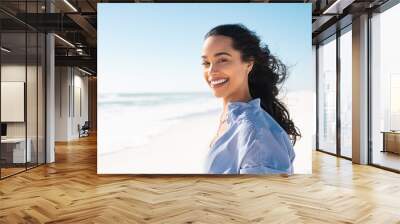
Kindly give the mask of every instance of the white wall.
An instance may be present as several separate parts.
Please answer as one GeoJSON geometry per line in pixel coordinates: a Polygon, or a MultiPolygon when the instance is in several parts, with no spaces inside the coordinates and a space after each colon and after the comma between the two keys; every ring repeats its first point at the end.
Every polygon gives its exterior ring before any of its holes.
{"type": "Polygon", "coordinates": [[[70,78],[68,74],[69,69],[66,67],[56,67],[55,70],[55,141],[68,141],[68,118],[69,114],[68,109],[69,107],[68,102],[69,98],[68,93],[68,87],[70,82],[70,78]]]}
{"type": "Polygon", "coordinates": [[[78,75],[76,74],[77,70],[74,70],[75,75],[74,76],[74,93],[75,95],[73,97],[75,101],[74,103],[74,107],[72,111],[75,111],[75,113],[72,113],[73,117],[72,122],[72,126],[71,135],[75,137],[78,137],[79,133],[78,132],[78,127],[77,129],[78,124],[83,125],[85,121],[88,121],[88,78],[87,76],[83,77],[79,71],[78,75]]]}
{"type": "Polygon", "coordinates": [[[56,67],[56,80],[55,87],[56,85],[55,98],[55,118],[56,122],[55,141],[67,141],[79,138],[78,128],[78,124],[83,125],[88,119],[88,78],[81,72],[75,68],[69,67],[56,67]]]}
{"type": "MultiPolygon", "coordinates": [[[[30,76],[36,76],[36,66],[29,66],[14,64],[6,64],[1,66],[1,81],[4,82],[13,82],[11,81],[26,82],[26,73],[27,71],[28,81],[30,86],[36,86],[36,80],[30,76]]],[[[37,103],[36,100],[36,88],[27,88],[27,106],[28,134],[28,138],[31,133],[36,133],[36,125],[37,115],[32,111],[36,112],[37,103]]],[[[25,130],[26,122],[7,122],[7,137],[25,137],[25,130]]],[[[3,108],[0,110],[7,110],[7,108],[3,108]]],[[[1,97],[6,97],[5,95],[1,97]]]]}
{"type": "MultiPolygon", "coordinates": [[[[1,67],[1,80],[2,82],[9,81],[18,81],[25,82],[26,68],[24,63],[24,65],[14,64],[8,64],[4,65],[4,63],[1,67]]],[[[7,136],[10,137],[24,137],[25,135],[25,123],[23,122],[7,122],[7,136]]],[[[33,69],[32,68],[31,66],[28,66],[28,74],[30,74],[29,70],[33,69]]],[[[6,108],[1,108],[1,110],[6,110],[6,108]]]]}
{"type": "MultiPolygon", "coordinates": [[[[32,153],[32,161],[36,162],[36,158],[38,158],[40,163],[44,163],[45,138],[44,140],[45,131],[44,129],[45,123],[44,106],[45,91],[42,68],[41,66],[38,67],[29,65],[14,63],[2,64],[1,69],[1,82],[24,82],[26,85],[26,107],[24,102],[22,102],[23,106],[19,108],[19,112],[24,114],[26,111],[26,120],[19,122],[5,122],[7,125],[7,137],[12,138],[19,138],[27,136],[30,141],[30,146],[32,153]]],[[[8,108],[2,103],[2,115],[6,112],[17,113],[16,108],[8,108]]],[[[2,99],[9,98],[5,93],[3,88],[2,91],[2,99]]]]}

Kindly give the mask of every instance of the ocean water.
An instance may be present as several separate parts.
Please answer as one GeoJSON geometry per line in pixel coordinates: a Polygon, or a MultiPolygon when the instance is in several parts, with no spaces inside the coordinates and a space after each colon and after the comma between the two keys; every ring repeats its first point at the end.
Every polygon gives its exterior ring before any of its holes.
{"type": "Polygon", "coordinates": [[[140,148],[151,142],[155,138],[160,135],[167,133],[168,129],[176,123],[183,122],[187,119],[192,119],[198,116],[213,114],[218,114],[221,110],[221,105],[220,100],[216,98],[210,93],[206,93],[187,92],[185,93],[118,93],[100,94],[98,100],[98,137],[100,149],[99,154],[108,154],[116,151],[140,148]]]}

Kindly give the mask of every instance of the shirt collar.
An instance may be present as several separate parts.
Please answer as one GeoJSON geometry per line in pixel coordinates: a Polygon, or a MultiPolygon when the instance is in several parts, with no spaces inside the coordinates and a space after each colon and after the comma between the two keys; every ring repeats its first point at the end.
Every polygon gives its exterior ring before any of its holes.
{"type": "Polygon", "coordinates": [[[232,122],[236,120],[237,117],[245,111],[249,111],[248,110],[252,111],[257,110],[261,107],[260,102],[261,102],[260,98],[256,98],[246,102],[242,102],[238,101],[234,102],[228,102],[228,106],[227,104],[228,110],[228,121],[232,122]]]}

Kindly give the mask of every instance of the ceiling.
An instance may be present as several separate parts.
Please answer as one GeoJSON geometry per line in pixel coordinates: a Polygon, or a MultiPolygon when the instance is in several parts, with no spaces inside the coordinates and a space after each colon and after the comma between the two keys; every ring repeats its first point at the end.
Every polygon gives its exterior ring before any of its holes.
{"type": "MultiPolygon", "coordinates": [[[[54,32],[59,36],[55,40],[56,65],[62,66],[66,65],[71,66],[78,66],[87,70],[95,74],[97,70],[97,13],[96,9],[97,3],[144,3],[195,2],[207,3],[214,2],[242,2],[265,3],[312,3],[312,20],[313,26],[312,35],[314,44],[334,32],[336,28],[334,27],[338,20],[346,21],[344,18],[351,22],[351,17],[367,10],[374,9],[388,0],[268,0],[230,1],[203,0],[193,1],[177,0],[173,1],[167,0],[97,0],[47,0],[47,6],[45,0],[26,1],[10,0],[1,0],[0,5],[0,21],[2,33],[10,33],[5,37],[15,41],[17,46],[21,40],[21,36],[18,32],[24,32],[26,28],[31,31],[48,32],[54,32]]],[[[345,21],[342,25],[346,25],[345,21]]]]}
{"type": "MultiPolygon", "coordinates": [[[[9,54],[2,54],[4,60],[15,62],[24,59],[23,55],[27,55],[27,58],[33,58],[37,49],[36,39],[32,40],[36,35],[36,33],[53,32],[58,35],[55,38],[55,60],[56,66],[77,66],[96,75],[97,67],[97,23],[96,0],[47,0],[47,5],[45,0],[30,0],[26,1],[10,0],[0,0],[0,23],[2,34],[2,46],[7,46],[7,49],[13,49],[9,54]],[[25,32],[28,32],[27,39],[28,45],[25,45],[25,32]]],[[[43,49],[41,43],[38,49],[43,49]]]]}

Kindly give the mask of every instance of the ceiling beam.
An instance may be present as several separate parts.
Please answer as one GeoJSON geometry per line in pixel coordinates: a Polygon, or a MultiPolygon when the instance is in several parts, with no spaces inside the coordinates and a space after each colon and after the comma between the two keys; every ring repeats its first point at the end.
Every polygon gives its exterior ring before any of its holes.
{"type": "Polygon", "coordinates": [[[97,60],[95,57],[85,56],[55,56],[55,65],[58,66],[76,66],[87,67],[94,71],[96,71],[97,65],[97,60]]]}
{"type": "Polygon", "coordinates": [[[354,2],[356,0],[336,0],[324,10],[322,14],[342,14],[344,9],[346,8],[354,2]]]}
{"type": "Polygon", "coordinates": [[[83,29],[91,38],[96,38],[97,34],[97,30],[88,22],[86,18],[85,18],[79,13],[71,13],[67,14],[67,16],[83,29]]]}

